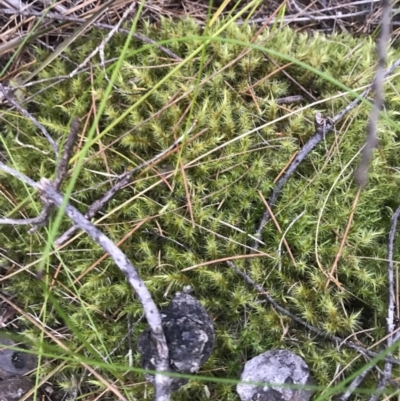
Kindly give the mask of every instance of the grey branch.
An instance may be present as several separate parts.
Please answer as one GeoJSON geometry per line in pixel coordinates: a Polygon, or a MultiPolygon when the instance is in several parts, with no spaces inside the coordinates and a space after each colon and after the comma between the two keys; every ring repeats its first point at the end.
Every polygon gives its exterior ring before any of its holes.
{"type": "MultiPolygon", "coordinates": [[[[309,324],[305,321],[281,306],[274,300],[262,286],[258,284],[248,275],[242,271],[231,261],[226,261],[227,265],[238,275],[243,278],[245,282],[251,286],[264,297],[271,306],[277,311],[287,316],[304,327],[311,332],[319,336],[329,340],[337,344],[342,344],[350,348],[355,350],[365,356],[371,357],[373,358],[378,356],[379,354],[369,350],[351,341],[345,340],[337,336],[329,334],[309,324]]],[[[400,360],[387,355],[387,357],[382,359],[383,361],[398,365],[400,365],[400,360]]]]}
{"type": "Polygon", "coordinates": [[[366,369],[352,381],[347,389],[344,393],[339,396],[334,398],[335,401],[347,401],[348,399],[352,394],[354,390],[358,388],[363,381],[367,375],[372,369],[375,366],[370,366],[370,367],[366,369]]]}
{"type": "MultiPolygon", "coordinates": [[[[85,214],[85,218],[90,219],[94,217],[98,211],[104,207],[115,195],[121,189],[130,182],[132,175],[141,169],[146,167],[154,163],[172,150],[180,144],[184,140],[184,135],[182,135],[169,147],[162,152],[151,159],[143,163],[131,170],[124,173],[119,176],[117,181],[115,185],[106,192],[103,197],[97,200],[90,206],[88,210],[85,214]]],[[[67,241],[75,232],[78,228],[78,226],[74,225],[55,241],[55,245],[59,247],[67,241]]]]}
{"type": "Polygon", "coordinates": [[[73,149],[77,140],[79,130],[80,126],[80,122],[78,118],[73,118],[70,127],[70,131],[65,144],[64,149],[62,156],[59,161],[57,171],[56,178],[54,182],[54,186],[56,190],[60,189],[61,185],[67,174],[68,170],[68,165],[73,152],[73,149]]]}
{"type": "Polygon", "coordinates": [[[30,178],[22,173],[15,170],[9,167],[0,161],[0,170],[2,170],[7,173],[13,176],[19,180],[32,187],[36,189],[38,184],[30,178]]]}
{"type": "MultiPolygon", "coordinates": [[[[60,188],[62,183],[67,175],[68,170],[68,166],[77,138],[80,126],[80,122],[78,118],[73,118],[71,123],[70,130],[67,140],[64,147],[63,153],[58,163],[55,181],[54,182],[54,187],[57,192],[60,188]]],[[[43,204],[43,208],[39,216],[37,217],[38,221],[34,225],[29,231],[29,233],[33,233],[40,227],[46,224],[50,215],[54,209],[54,205],[46,199],[42,199],[43,204]]]]}
{"type": "MultiPolygon", "coordinates": [[[[359,186],[362,187],[366,186],[369,165],[372,158],[373,150],[378,146],[377,129],[380,111],[382,110],[384,101],[384,89],[383,89],[385,74],[385,69],[387,54],[387,47],[390,37],[390,29],[391,23],[390,19],[391,7],[391,0],[382,0],[382,13],[381,34],[378,42],[376,46],[378,57],[376,72],[372,86],[372,90],[374,91],[374,100],[367,128],[367,137],[365,145],[362,151],[362,155],[360,163],[356,172],[356,179],[359,186]]],[[[371,401],[374,401],[371,397],[371,401]]]]}
{"type": "MultiPolygon", "coordinates": [[[[53,19],[59,21],[68,21],[78,23],[85,23],[87,19],[72,16],[70,15],[66,16],[61,14],[61,13],[49,12],[43,15],[43,11],[25,10],[2,9],[1,12],[7,15],[12,15],[33,16],[48,19],[53,19]]],[[[156,41],[147,37],[141,33],[133,32],[133,37],[145,43],[152,45],[156,47],[161,51],[173,59],[179,61],[183,59],[164,46],[158,45],[156,41]]],[[[98,28],[110,30],[114,29],[114,26],[108,24],[96,22],[92,25],[98,28]]],[[[129,30],[122,28],[118,28],[117,31],[118,32],[126,34],[130,34],[129,30]]]]}
{"type": "Polygon", "coordinates": [[[4,96],[10,104],[16,108],[19,112],[33,123],[43,134],[51,146],[57,158],[58,158],[58,148],[55,142],[46,129],[36,118],[25,109],[15,100],[11,94],[12,90],[7,90],[0,82],[0,88],[4,96]]]}
{"type": "MultiPolygon", "coordinates": [[[[394,250],[394,244],[398,221],[400,214],[400,205],[393,215],[391,221],[391,227],[389,235],[388,250],[388,305],[387,328],[387,347],[392,347],[394,340],[393,332],[395,331],[394,317],[395,311],[395,296],[394,273],[394,266],[393,262],[394,250]]],[[[371,396],[369,401],[376,401],[385,388],[387,383],[390,381],[392,372],[392,363],[388,361],[385,364],[382,377],[380,379],[376,391],[371,396]]],[[[388,356],[392,355],[390,352],[388,356]]]]}
{"type": "MultiPolygon", "coordinates": [[[[74,118],[71,123],[70,132],[67,139],[61,159],[59,161],[56,177],[54,184],[55,189],[58,190],[60,187],[67,174],[68,166],[77,137],[79,129],[79,119],[74,118]]],[[[43,208],[41,212],[37,217],[24,219],[0,218],[0,224],[17,225],[34,225],[28,232],[32,233],[37,230],[37,228],[45,224],[48,220],[48,218],[53,209],[53,204],[46,199],[42,199],[43,203],[43,208]]],[[[12,169],[0,162],[0,169],[7,172],[22,181],[35,188],[36,183],[28,177],[12,169]]]]}
{"type": "MultiPolygon", "coordinates": [[[[105,235],[91,223],[75,208],[68,204],[65,207],[65,212],[70,219],[81,229],[87,233],[92,239],[106,251],[114,261],[136,293],[145,313],[157,351],[157,360],[155,365],[157,372],[169,372],[169,352],[165,337],[163,332],[161,316],[152,298],[150,293],[134,267],[122,251],[105,235]]],[[[47,179],[42,179],[39,184],[27,177],[23,174],[16,171],[0,162],[0,169],[9,173],[41,192],[41,196],[48,201],[58,206],[63,205],[63,196],[56,191],[53,184],[47,179]]],[[[171,380],[166,374],[155,374],[155,401],[168,401],[170,398],[171,386],[171,380]]],[[[8,224],[4,219],[0,222],[8,224]]]]}
{"type": "MultiPolygon", "coordinates": [[[[336,123],[340,121],[343,117],[360,103],[361,99],[367,96],[371,88],[368,88],[361,93],[360,97],[355,99],[347,106],[332,118],[328,120],[323,130],[317,130],[313,136],[306,142],[289,166],[286,171],[278,181],[268,201],[271,208],[274,207],[284,186],[300,164],[315,147],[323,140],[326,135],[332,131],[336,123]]],[[[264,227],[271,217],[267,209],[263,215],[257,227],[254,235],[256,238],[252,245],[253,250],[258,250],[260,241],[261,237],[261,233],[264,227]]],[[[400,59],[398,59],[392,66],[385,71],[384,76],[386,77],[394,72],[394,71],[400,64],[400,59]]]]}
{"type": "Polygon", "coordinates": [[[105,45],[110,41],[112,37],[127,17],[129,13],[131,13],[136,5],[136,3],[132,2],[129,7],[127,7],[123,14],[119,19],[117,23],[106,36],[96,48],[86,57],[84,61],[75,68],[69,75],[70,79],[74,76],[86,66],[100,50],[101,53],[101,49],[104,49],[105,45]]]}
{"type": "MultiPolygon", "coordinates": [[[[75,208],[67,203],[65,209],[65,213],[78,227],[84,231],[99,245],[110,255],[136,293],[143,308],[157,348],[158,354],[158,359],[156,362],[156,368],[158,372],[165,372],[169,371],[169,356],[167,343],[163,332],[161,316],[152,298],[150,293],[134,267],[122,251],[104,234],[91,223],[75,208]]],[[[169,400],[170,390],[170,379],[167,375],[157,374],[155,379],[156,401],[165,401],[169,400]]],[[[54,188],[51,182],[46,179],[42,179],[39,184],[39,188],[43,195],[59,207],[63,202],[63,198],[54,188]]]]}
{"type": "Polygon", "coordinates": [[[0,224],[15,225],[32,225],[34,226],[41,225],[48,215],[48,211],[47,208],[43,208],[43,209],[40,214],[36,217],[32,218],[20,219],[4,218],[0,218],[0,224]]]}

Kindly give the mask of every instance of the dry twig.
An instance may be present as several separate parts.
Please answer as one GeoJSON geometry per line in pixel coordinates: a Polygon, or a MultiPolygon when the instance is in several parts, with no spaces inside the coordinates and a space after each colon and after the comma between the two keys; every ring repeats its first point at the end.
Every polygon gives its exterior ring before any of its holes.
{"type": "MultiPolygon", "coordinates": [[[[134,173],[147,166],[152,164],[164,156],[179,145],[184,139],[184,135],[182,135],[169,147],[162,152],[151,159],[141,164],[133,169],[122,174],[118,178],[116,184],[105,193],[102,198],[99,199],[93,203],[85,214],[85,218],[90,219],[94,217],[97,212],[101,209],[114,197],[116,193],[129,183],[134,173]]],[[[78,228],[77,226],[73,226],[68,230],[61,236],[55,241],[55,245],[59,247],[67,241],[74,233],[78,228]]]]}
{"type": "MultiPolygon", "coordinates": [[[[0,11],[6,15],[19,15],[27,17],[37,17],[59,21],[65,21],[79,23],[85,23],[86,19],[78,17],[64,15],[52,12],[49,12],[43,16],[43,12],[31,10],[24,11],[24,10],[3,9],[0,11]]],[[[154,46],[167,55],[176,60],[181,61],[183,59],[164,46],[158,45],[156,41],[140,33],[134,33],[133,37],[143,42],[154,46]]],[[[131,32],[129,30],[119,27],[104,23],[98,23],[96,22],[92,24],[94,27],[105,30],[114,30],[120,33],[128,34],[131,32]]]]}
{"type": "Polygon", "coordinates": [[[382,0],[383,11],[381,29],[381,34],[378,42],[376,48],[378,56],[378,60],[376,72],[372,86],[372,90],[374,91],[374,100],[367,128],[367,137],[365,145],[362,151],[362,157],[356,173],[356,180],[361,188],[365,186],[367,181],[368,168],[373,154],[373,149],[377,147],[378,143],[377,132],[377,127],[380,111],[382,110],[384,101],[384,89],[383,89],[385,74],[385,69],[387,54],[387,47],[390,37],[390,29],[391,23],[390,19],[391,7],[391,0],[382,0]]]}
{"type": "MultiPolygon", "coordinates": [[[[245,282],[254,288],[260,295],[264,297],[271,306],[277,311],[287,316],[304,327],[311,332],[321,337],[329,340],[337,344],[342,344],[350,348],[355,350],[361,354],[372,358],[376,357],[380,354],[369,350],[351,341],[345,340],[337,336],[329,334],[311,325],[299,317],[284,308],[276,302],[262,286],[258,284],[249,276],[238,268],[232,261],[226,261],[227,265],[238,275],[243,278],[245,282]]],[[[400,365],[400,360],[392,357],[393,356],[388,356],[382,359],[383,361],[398,365],[400,365]]]]}
{"type": "MultiPolygon", "coordinates": [[[[76,225],[85,232],[110,255],[136,293],[145,313],[157,351],[157,359],[155,364],[157,372],[169,372],[169,351],[163,331],[161,316],[153,300],[149,291],[134,267],[122,251],[104,234],[91,223],[75,208],[67,203],[65,206],[65,212],[76,225]]],[[[46,204],[54,204],[60,207],[64,202],[64,197],[55,190],[55,184],[49,180],[44,178],[38,183],[21,173],[7,166],[0,162],[0,169],[12,175],[33,188],[39,190],[42,198],[46,204]]],[[[77,136],[78,128],[78,123],[75,119],[71,125],[71,132],[67,140],[65,149],[58,168],[56,181],[59,186],[64,177],[75,140],[77,136]]],[[[170,397],[171,387],[171,380],[167,375],[159,374],[155,374],[155,401],[168,401],[170,397]]],[[[0,224],[22,224],[23,220],[16,221],[12,219],[0,219],[0,224]]],[[[24,221],[29,223],[31,218],[24,221]]]]}
{"type": "MultiPolygon", "coordinates": [[[[84,231],[99,245],[110,255],[136,293],[144,311],[155,342],[158,355],[158,359],[156,363],[157,372],[169,372],[169,355],[167,343],[163,332],[161,316],[152,298],[150,293],[134,267],[122,251],[104,234],[91,223],[75,208],[67,203],[65,209],[65,213],[78,227],[84,231]]],[[[170,394],[170,378],[162,374],[156,374],[155,381],[155,400],[160,401],[165,401],[169,400],[170,394]]],[[[35,184],[45,198],[50,200],[59,207],[63,204],[63,197],[54,188],[52,183],[46,179],[42,179],[39,184],[35,184]]]]}
{"type": "MultiPolygon", "coordinates": [[[[387,328],[387,348],[390,348],[395,340],[393,333],[395,330],[394,318],[395,310],[395,300],[394,277],[394,268],[393,264],[394,244],[398,221],[400,214],[400,205],[392,216],[391,227],[389,235],[388,250],[388,305],[387,328]]],[[[376,391],[371,396],[369,401],[376,401],[385,388],[387,383],[390,381],[392,372],[392,362],[387,361],[384,367],[383,374],[379,382],[376,391]]],[[[391,352],[388,356],[392,356],[391,352]]]]}
{"type": "Polygon", "coordinates": [[[335,401],[347,401],[350,396],[351,396],[355,389],[357,389],[370,371],[372,370],[374,366],[371,366],[367,369],[366,369],[351,382],[347,389],[344,393],[337,397],[335,397],[335,401]]]}
{"type": "Polygon", "coordinates": [[[44,136],[50,144],[55,154],[56,158],[58,158],[58,148],[55,142],[46,129],[42,124],[40,124],[38,120],[18,103],[13,97],[11,93],[11,89],[9,92],[0,82],[0,89],[4,96],[10,104],[16,108],[22,115],[28,119],[42,132],[44,136]]]}
{"type": "MultiPolygon", "coordinates": [[[[80,122],[78,118],[73,118],[70,128],[70,132],[67,139],[62,156],[59,161],[57,170],[56,174],[56,178],[54,182],[54,187],[57,192],[60,188],[62,183],[66,177],[68,172],[68,167],[69,161],[72,155],[73,149],[77,140],[78,132],[79,132],[80,122]]],[[[43,208],[39,216],[42,219],[36,223],[29,231],[29,233],[33,233],[35,231],[41,226],[46,224],[51,213],[54,205],[43,198],[43,208]]]]}
{"type": "MultiPolygon", "coordinates": [[[[391,229],[389,234],[388,251],[388,294],[389,298],[388,305],[387,330],[388,331],[387,344],[387,349],[393,345],[394,339],[392,334],[395,329],[394,322],[395,302],[394,279],[394,268],[393,264],[394,244],[395,236],[397,229],[397,225],[400,214],[400,205],[392,217],[391,229]]],[[[387,383],[393,384],[391,378],[392,363],[388,360],[385,364],[384,371],[376,392],[371,396],[370,401],[376,400],[387,383]]],[[[349,386],[345,393],[335,398],[335,401],[347,401],[351,394],[362,382],[369,372],[374,366],[370,366],[368,369],[364,370],[362,374],[356,377],[349,386]]],[[[391,353],[387,355],[391,358],[391,353]]]]}
{"type": "MultiPolygon", "coordinates": [[[[362,92],[359,97],[354,100],[347,106],[332,118],[327,120],[322,129],[317,128],[315,133],[304,145],[300,150],[282,177],[277,182],[268,202],[268,203],[272,209],[274,207],[284,186],[300,164],[315,147],[324,139],[326,135],[332,131],[336,123],[340,121],[344,116],[358,105],[362,98],[366,97],[371,89],[372,88],[368,88],[362,92]]],[[[264,227],[271,217],[267,209],[264,213],[257,227],[254,235],[256,239],[252,245],[253,250],[257,250],[259,246],[259,240],[261,240],[261,233],[264,227]]],[[[400,64],[400,58],[390,67],[384,73],[384,78],[391,74],[400,64]]]]}
{"type": "MultiPolygon", "coordinates": [[[[75,144],[79,129],[79,119],[74,118],[71,123],[70,132],[68,136],[63,154],[59,162],[56,177],[54,184],[57,191],[60,187],[67,174],[68,164],[75,144]]],[[[45,199],[43,199],[43,209],[37,217],[25,219],[20,219],[0,218],[0,224],[21,225],[34,225],[28,232],[32,233],[37,230],[37,228],[45,224],[48,220],[49,215],[53,209],[53,205],[45,199]]],[[[1,168],[6,171],[7,166],[3,164],[1,168]]],[[[28,185],[32,186],[33,180],[32,183],[26,182],[28,185]]],[[[18,175],[16,176],[13,174],[16,178],[21,179],[18,175]]]]}

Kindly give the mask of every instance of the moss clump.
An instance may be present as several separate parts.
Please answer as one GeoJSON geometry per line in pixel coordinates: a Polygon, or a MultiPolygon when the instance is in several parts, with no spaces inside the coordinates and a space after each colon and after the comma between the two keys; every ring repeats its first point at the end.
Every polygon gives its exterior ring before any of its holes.
{"type": "MultiPolygon", "coordinates": [[[[117,243],[129,233],[120,246],[139,271],[161,308],[169,302],[162,296],[167,290],[169,296],[189,283],[214,320],[216,329],[216,349],[203,370],[205,375],[238,379],[244,362],[256,354],[277,347],[290,349],[306,359],[318,384],[329,384],[338,366],[348,366],[345,375],[359,368],[363,362],[354,362],[355,353],[318,338],[269,307],[222,262],[182,272],[184,268],[213,260],[251,253],[252,235],[264,209],[259,193],[268,198],[275,181],[292,156],[313,133],[316,110],[332,116],[348,104],[349,96],[339,96],[336,85],[293,63],[283,70],[295,80],[291,80],[257,49],[246,53],[238,40],[249,43],[256,30],[248,26],[238,27],[231,24],[195,58],[183,65],[163,84],[158,83],[178,65],[156,48],[132,41],[98,124],[95,144],[90,148],[72,194],[73,202],[83,211],[112,185],[114,176],[155,156],[193,126],[182,149],[134,178],[132,184],[117,195],[102,213],[107,215],[100,228],[117,243]],[[311,108],[310,103],[278,105],[277,98],[301,93],[298,83],[323,102],[311,108]],[[176,167],[176,174],[165,174],[176,167]]],[[[392,211],[400,202],[399,175],[396,169],[400,154],[396,131],[384,120],[380,125],[380,152],[375,155],[367,188],[361,194],[336,273],[343,290],[328,282],[322,270],[330,271],[341,242],[357,190],[352,179],[357,160],[356,155],[364,140],[369,107],[359,106],[310,155],[287,184],[274,211],[283,232],[301,212],[305,213],[285,234],[294,260],[283,247],[280,270],[277,252],[282,238],[272,221],[263,229],[262,257],[235,262],[265,288],[282,305],[325,332],[346,337],[360,331],[356,338],[368,347],[384,335],[386,311],[386,245],[392,211]]],[[[141,315],[141,306],[115,266],[90,239],[83,235],[47,259],[45,279],[53,297],[69,319],[64,321],[35,276],[23,271],[7,283],[28,312],[41,317],[44,324],[57,329],[67,323],[75,334],[67,338],[72,350],[87,342],[82,355],[97,360],[105,357],[110,365],[100,368],[105,377],[118,378],[120,387],[140,400],[147,389],[140,374],[117,372],[116,364],[126,364],[127,345],[121,342],[127,331],[128,315],[134,323],[141,315]]],[[[373,72],[373,42],[369,39],[299,34],[286,29],[278,32],[265,32],[255,41],[267,49],[295,58],[354,88],[370,83],[373,72]]],[[[29,89],[36,94],[26,106],[60,143],[67,133],[70,116],[77,115],[91,123],[109,84],[96,57],[88,70],[47,88],[45,82],[29,89]]],[[[4,145],[14,166],[34,179],[52,176],[55,166],[47,144],[30,121],[9,112],[2,130],[4,145]]],[[[159,26],[143,25],[144,34],[156,40],[170,40],[167,46],[184,59],[202,45],[201,31],[192,21],[171,22],[165,19],[159,26]]],[[[47,240],[45,228],[30,237],[26,227],[1,227],[1,244],[22,266],[38,260],[47,240]]],[[[70,74],[98,45],[105,32],[93,31],[66,50],[65,59],[58,59],[40,72],[40,80],[70,74]]],[[[41,204],[20,183],[2,174],[1,209],[5,215],[20,203],[19,215],[35,215],[41,204]]],[[[105,49],[109,78],[127,37],[116,34],[105,49]]],[[[206,399],[202,382],[195,380],[173,396],[175,400],[206,399]]],[[[233,386],[207,382],[212,400],[236,400],[233,386]]],[[[395,117],[399,108],[399,82],[393,81],[387,89],[387,117],[395,117]]],[[[70,361],[54,379],[65,388],[81,371],[78,363],[70,361]]],[[[82,391],[98,391],[102,385],[88,378],[81,383],[82,391]]],[[[134,343],[145,325],[142,321],[133,328],[134,343]]],[[[288,62],[275,55],[269,55],[280,67],[288,62]]],[[[46,51],[37,48],[38,60],[46,57],[46,51]]],[[[223,22],[213,25],[210,36],[221,28],[223,22]]],[[[71,224],[64,218],[59,233],[71,224]]],[[[79,150],[87,139],[84,131],[79,150]]]]}

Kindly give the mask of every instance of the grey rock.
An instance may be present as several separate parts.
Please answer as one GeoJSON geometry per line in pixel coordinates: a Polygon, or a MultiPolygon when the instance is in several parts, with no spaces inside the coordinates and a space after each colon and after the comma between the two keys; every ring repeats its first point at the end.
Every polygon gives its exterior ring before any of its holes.
{"type": "Polygon", "coordinates": [[[19,375],[23,375],[32,370],[36,368],[37,359],[34,355],[19,351],[12,350],[7,348],[3,348],[2,345],[11,346],[18,348],[21,348],[21,345],[16,343],[10,339],[5,337],[0,337],[0,378],[4,379],[19,375]]]}
{"type": "MultiPolygon", "coordinates": [[[[214,344],[215,338],[213,322],[201,304],[192,296],[186,293],[178,292],[165,310],[161,311],[163,329],[169,350],[170,366],[172,372],[191,374],[196,373],[211,355],[214,344]]],[[[141,364],[144,369],[155,370],[155,363],[156,351],[154,343],[151,338],[151,331],[147,327],[139,337],[138,345],[138,349],[141,355],[141,364]]],[[[175,390],[187,383],[187,379],[173,378],[172,383],[172,389],[175,390]]],[[[146,375],[147,379],[153,382],[155,377],[152,375],[146,375]]]]}
{"type": "MultiPolygon", "coordinates": [[[[0,401],[17,401],[30,390],[33,388],[33,383],[28,379],[24,377],[16,377],[12,378],[0,381],[0,401]]],[[[27,401],[33,401],[34,398],[33,395],[29,397],[28,396],[27,401]]]]}
{"type": "MultiPolygon", "coordinates": [[[[246,363],[241,378],[242,381],[275,383],[279,384],[311,385],[315,383],[310,374],[308,366],[302,358],[292,352],[285,350],[271,350],[253,358],[246,363]]],[[[270,385],[264,387],[248,384],[239,383],[237,386],[237,391],[242,401],[308,401],[314,393],[312,390],[287,388],[270,385]]]]}

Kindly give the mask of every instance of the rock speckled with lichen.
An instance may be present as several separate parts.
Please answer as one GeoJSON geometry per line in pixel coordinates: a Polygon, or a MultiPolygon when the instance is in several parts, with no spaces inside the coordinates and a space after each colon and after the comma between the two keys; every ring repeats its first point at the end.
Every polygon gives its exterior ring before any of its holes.
{"type": "Polygon", "coordinates": [[[19,375],[23,375],[32,370],[36,368],[37,360],[35,356],[31,354],[2,347],[3,345],[10,346],[17,348],[21,346],[10,339],[4,337],[0,337],[0,378],[4,379],[19,375]]]}
{"type": "MultiPolygon", "coordinates": [[[[164,332],[169,349],[170,367],[173,372],[191,374],[197,372],[210,356],[214,345],[214,329],[212,321],[203,306],[192,296],[186,293],[178,292],[165,310],[161,311],[164,332]]],[[[141,335],[139,339],[138,348],[142,358],[141,362],[144,369],[155,370],[155,358],[156,352],[149,328],[147,328],[141,335]]],[[[179,378],[174,378],[172,387],[176,389],[185,384],[187,380],[179,378]]],[[[152,380],[152,376],[147,375],[148,380],[152,380]]]]}
{"type": "MultiPolygon", "coordinates": [[[[0,381],[0,401],[17,401],[21,399],[26,393],[32,389],[33,383],[28,379],[24,377],[16,377],[12,378],[0,381]]],[[[34,396],[29,396],[25,401],[30,401],[34,400],[34,396]]]]}
{"type": "MultiPolygon", "coordinates": [[[[292,352],[285,350],[271,350],[255,357],[246,363],[241,378],[242,381],[255,382],[262,382],[280,385],[309,385],[314,383],[307,365],[303,359],[292,352]]],[[[264,387],[239,383],[237,386],[237,391],[242,401],[307,401],[311,398],[313,391],[305,389],[297,389],[279,386],[264,386],[264,387]]]]}

